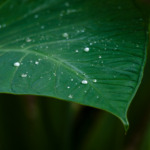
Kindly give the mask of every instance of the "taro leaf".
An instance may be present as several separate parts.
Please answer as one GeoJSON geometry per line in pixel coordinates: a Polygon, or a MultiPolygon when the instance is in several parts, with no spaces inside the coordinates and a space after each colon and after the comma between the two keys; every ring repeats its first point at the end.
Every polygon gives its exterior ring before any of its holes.
{"type": "Polygon", "coordinates": [[[49,96],[86,105],[105,110],[115,115],[122,120],[125,127],[128,127],[127,114],[127,110],[132,99],[141,81],[145,60],[147,41],[147,28],[141,13],[134,5],[131,0],[121,1],[123,0],[88,0],[84,1],[80,0],[20,0],[1,0],[0,5],[0,93],[27,94],[49,96]]]}

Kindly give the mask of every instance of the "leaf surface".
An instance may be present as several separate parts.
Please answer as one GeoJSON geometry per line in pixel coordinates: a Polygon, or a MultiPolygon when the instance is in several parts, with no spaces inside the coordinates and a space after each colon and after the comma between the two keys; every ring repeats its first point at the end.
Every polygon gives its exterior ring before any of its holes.
{"type": "Polygon", "coordinates": [[[127,110],[132,99],[141,81],[145,59],[147,44],[147,27],[140,11],[134,5],[131,0],[121,1],[123,0],[88,0],[84,1],[78,0],[18,0],[13,1],[7,0],[0,1],[0,93],[26,94],[40,95],[53,97],[86,105],[105,110],[115,115],[120,118],[125,126],[128,127],[127,114],[127,110]]]}

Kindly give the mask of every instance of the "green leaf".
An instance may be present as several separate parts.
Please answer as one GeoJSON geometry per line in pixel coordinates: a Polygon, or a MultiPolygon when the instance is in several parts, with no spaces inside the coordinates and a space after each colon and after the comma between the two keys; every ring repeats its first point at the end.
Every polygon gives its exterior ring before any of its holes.
{"type": "Polygon", "coordinates": [[[13,1],[7,0],[0,1],[0,93],[27,94],[49,96],[86,105],[105,110],[117,116],[127,128],[128,124],[127,117],[127,110],[132,99],[136,92],[142,77],[146,54],[147,42],[147,27],[140,11],[134,5],[131,0],[121,1],[123,0],[85,0],[87,1],[77,0],[17,0],[13,1]]]}

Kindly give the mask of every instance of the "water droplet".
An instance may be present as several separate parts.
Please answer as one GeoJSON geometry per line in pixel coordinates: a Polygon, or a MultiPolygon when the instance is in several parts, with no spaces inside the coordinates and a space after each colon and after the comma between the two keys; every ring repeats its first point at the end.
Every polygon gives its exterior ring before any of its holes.
{"type": "Polygon", "coordinates": [[[102,57],[103,56],[99,56],[100,60],[102,57]]]}
{"type": "Polygon", "coordinates": [[[33,40],[28,37],[27,39],[26,37],[26,42],[31,42],[33,40]]]}
{"type": "Polygon", "coordinates": [[[80,51],[76,50],[74,51],[77,53],[80,51]]]}
{"type": "Polygon", "coordinates": [[[69,34],[68,36],[68,33],[63,33],[62,36],[66,38],[68,38],[69,34]]]}
{"type": "Polygon", "coordinates": [[[81,32],[85,32],[84,28],[83,30],[82,28],[81,32]]]}
{"type": "Polygon", "coordinates": [[[67,88],[69,89],[71,87],[68,86],[67,88]]]}
{"type": "Polygon", "coordinates": [[[37,61],[34,63],[37,65],[40,63],[37,61]]]}
{"type": "Polygon", "coordinates": [[[82,84],[88,84],[88,81],[86,80],[82,80],[82,84]]]}
{"type": "Polygon", "coordinates": [[[73,81],[73,79],[70,80],[73,81]]]}
{"type": "Polygon", "coordinates": [[[56,73],[53,73],[54,76],[56,76],[56,73]]]}
{"type": "Polygon", "coordinates": [[[68,9],[66,13],[68,14],[77,12],[77,10],[75,9],[68,9]]]}
{"type": "Polygon", "coordinates": [[[70,94],[68,97],[72,99],[74,97],[70,94]]]}
{"type": "Polygon", "coordinates": [[[84,49],[85,52],[89,52],[90,49],[87,47],[84,49]]]}
{"type": "Polygon", "coordinates": [[[44,29],[45,28],[44,24],[42,27],[41,25],[41,29],[44,29]]]}
{"type": "Polygon", "coordinates": [[[21,77],[25,78],[26,76],[27,78],[27,74],[22,74],[21,77]]]}
{"type": "Polygon", "coordinates": [[[33,17],[37,19],[39,16],[37,14],[33,17]]]}
{"type": "Polygon", "coordinates": [[[15,62],[14,65],[15,67],[19,67],[20,65],[20,63],[19,62],[15,62]]]}
{"type": "Polygon", "coordinates": [[[96,83],[98,81],[95,79],[92,81],[96,83]]]}

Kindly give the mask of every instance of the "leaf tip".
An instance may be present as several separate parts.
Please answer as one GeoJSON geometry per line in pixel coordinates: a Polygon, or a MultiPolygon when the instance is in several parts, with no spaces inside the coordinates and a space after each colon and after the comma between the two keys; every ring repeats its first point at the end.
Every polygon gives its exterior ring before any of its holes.
{"type": "Polygon", "coordinates": [[[125,116],[126,117],[121,119],[121,120],[123,124],[125,131],[125,133],[126,135],[129,128],[129,123],[127,117],[125,116]]]}

